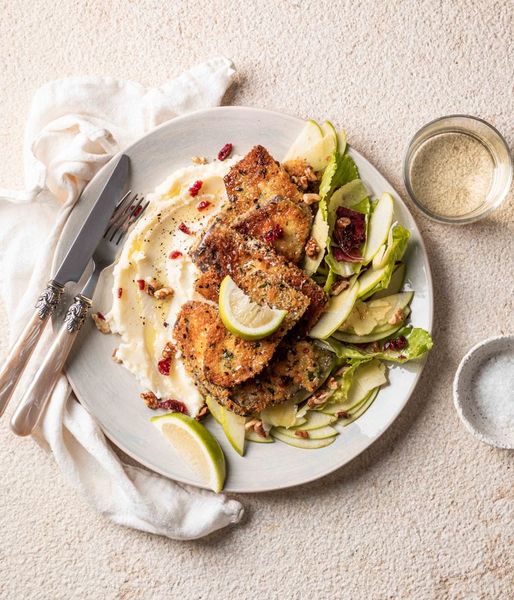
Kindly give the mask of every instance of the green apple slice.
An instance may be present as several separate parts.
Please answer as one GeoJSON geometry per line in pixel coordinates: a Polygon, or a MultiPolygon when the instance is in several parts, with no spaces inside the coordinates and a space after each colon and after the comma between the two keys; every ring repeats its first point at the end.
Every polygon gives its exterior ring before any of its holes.
{"type": "Polygon", "coordinates": [[[223,407],[218,403],[211,397],[207,396],[205,401],[210,413],[217,422],[222,426],[222,421],[223,407]]]}
{"type": "Polygon", "coordinates": [[[370,391],[387,383],[386,369],[385,365],[376,359],[374,359],[359,366],[355,373],[352,383],[347,396],[346,400],[350,405],[357,403],[368,395],[370,391]]]}
{"type": "Polygon", "coordinates": [[[254,431],[255,430],[249,429],[251,430],[247,430],[245,434],[245,438],[247,441],[251,441],[257,443],[262,443],[266,444],[270,443],[274,443],[274,439],[269,434],[267,437],[263,437],[254,431]]]}
{"type": "Polygon", "coordinates": [[[334,436],[322,439],[306,439],[299,437],[292,437],[288,436],[276,431],[272,430],[273,437],[279,440],[288,445],[303,449],[317,449],[325,447],[333,443],[337,436],[334,436]]]}
{"type": "Polygon", "coordinates": [[[340,130],[337,134],[338,141],[337,148],[338,152],[342,155],[346,152],[347,142],[347,138],[345,130],[340,130]]]}
{"type": "Polygon", "coordinates": [[[330,150],[330,154],[339,151],[339,138],[336,130],[333,124],[329,121],[325,121],[321,126],[322,131],[326,142],[326,151],[330,150]]]}
{"type": "Polygon", "coordinates": [[[335,222],[337,209],[341,206],[351,208],[363,200],[368,197],[368,192],[361,179],[355,179],[342,186],[334,192],[330,199],[328,208],[329,220],[329,224],[332,228],[335,222]]]}
{"type": "Polygon", "coordinates": [[[365,413],[374,401],[378,393],[379,389],[378,388],[371,391],[366,399],[352,412],[348,418],[341,418],[337,423],[343,426],[348,426],[365,413]]]}
{"type": "Polygon", "coordinates": [[[338,340],[346,343],[355,344],[365,344],[384,339],[392,335],[404,326],[403,323],[398,326],[393,326],[386,330],[381,331],[377,331],[368,335],[361,336],[340,331],[334,332],[333,336],[338,340]]]}
{"type": "Polygon", "coordinates": [[[242,456],[244,455],[245,440],[245,428],[246,418],[238,415],[221,406],[222,412],[222,419],[221,424],[227,438],[231,445],[238,454],[242,456]]]}
{"type": "Polygon", "coordinates": [[[313,338],[322,339],[328,338],[333,332],[337,330],[340,326],[347,318],[350,313],[359,294],[359,282],[355,280],[351,286],[339,294],[330,298],[325,311],[317,323],[310,331],[308,335],[313,338]]]}
{"type": "Polygon", "coordinates": [[[287,428],[295,425],[297,416],[297,404],[293,401],[288,401],[281,404],[269,407],[260,412],[260,416],[261,420],[274,427],[283,427],[287,428]]]}
{"type": "MultiPolygon", "coordinates": [[[[363,302],[358,300],[347,319],[340,328],[340,331],[351,335],[366,336],[379,331],[381,329],[389,330],[393,326],[398,324],[394,322],[389,322],[394,318],[402,315],[397,311],[405,311],[412,300],[415,292],[402,292],[396,294],[363,302]]],[[[405,313],[401,321],[405,320],[405,313]]]]}
{"type": "Polygon", "coordinates": [[[284,158],[284,162],[297,159],[303,159],[316,171],[321,171],[326,167],[333,153],[337,150],[338,144],[338,136],[332,124],[326,122],[321,126],[313,120],[308,120],[306,124],[287,152],[284,158]]]}
{"type": "Polygon", "coordinates": [[[312,411],[307,413],[307,419],[305,423],[298,426],[295,425],[291,430],[296,430],[300,429],[306,431],[310,431],[315,429],[324,427],[329,425],[335,421],[335,419],[331,418],[327,415],[323,415],[323,414],[319,412],[312,411]]]}
{"type": "Polygon", "coordinates": [[[310,164],[307,158],[311,153],[313,148],[323,142],[324,134],[323,130],[317,122],[309,118],[297,137],[292,144],[284,157],[283,162],[299,159],[305,159],[310,164]]]}
{"type": "Polygon", "coordinates": [[[377,285],[382,279],[386,273],[387,267],[385,267],[376,270],[371,268],[366,271],[359,277],[358,282],[359,286],[358,293],[358,297],[363,297],[377,285]]]}
{"type": "Polygon", "coordinates": [[[327,404],[322,408],[321,412],[327,415],[334,416],[341,412],[349,412],[356,409],[358,407],[366,400],[369,394],[364,398],[360,399],[358,402],[351,404],[347,401],[334,404],[327,404]]]}
{"type": "MultiPolygon", "coordinates": [[[[332,437],[338,435],[338,432],[332,427],[328,425],[328,426],[318,428],[311,430],[307,430],[300,428],[295,430],[291,429],[280,428],[276,428],[275,431],[284,435],[295,438],[298,438],[298,431],[304,431],[308,434],[308,438],[303,439],[323,439],[332,437]]],[[[316,414],[322,414],[321,412],[316,414]]]]}
{"type": "Polygon", "coordinates": [[[373,211],[370,218],[365,249],[363,259],[363,264],[368,264],[378,252],[380,248],[386,241],[390,231],[394,213],[394,201],[392,196],[387,193],[383,193],[373,211]]]}
{"type": "Polygon", "coordinates": [[[406,263],[399,263],[393,272],[390,282],[387,288],[379,291],[375,293],[372,297],[372,299],[376,299],[386,297],[393,294],[398,293],[402,289],[405,277],[406,269],[406,263]]]}
{"type": "Polygon", "coordinates": [[[303,268],[307,275],[311,275],[316,272],[324,256],[328,238],[329,236],[329,226],[320,209],[318,208],[311,231],[311,236],[316,242],[319,248],[318,254],[314,257],[310,257],[306,255],[304,259],[303,268]]]}

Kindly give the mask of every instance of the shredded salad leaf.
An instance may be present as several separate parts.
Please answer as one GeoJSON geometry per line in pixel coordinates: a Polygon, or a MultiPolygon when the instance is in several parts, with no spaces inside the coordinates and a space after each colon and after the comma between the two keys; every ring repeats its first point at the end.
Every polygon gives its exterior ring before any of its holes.
{"type": "Polygon", "coordinates": [[[384,349],[384,343],[379,344],[381,350],[377,351],[372,349],[372,345],[360,346],[343,343],[333,338],[330,338],[322,343],[328,348],[334,352],[340,361],[361,361],[367,359],[376,358],[392,362],[404,363],[421,357],[432,348],[433,342],[429,333],[425,329],[406,326],[394,334],[393,339],[404,337],[407,343],[406,347],[400,350],[391,349],[384,349]]]}

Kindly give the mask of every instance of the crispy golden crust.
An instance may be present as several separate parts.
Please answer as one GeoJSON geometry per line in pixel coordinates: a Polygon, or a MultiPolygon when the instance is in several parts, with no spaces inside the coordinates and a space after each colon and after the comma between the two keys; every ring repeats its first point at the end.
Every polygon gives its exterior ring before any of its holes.
{"type": "Polygon", "coordinates": [[[231,168],[224,180],[229,200],[225,218],[225,222],[230,222],[235,218],[251,209],[260,201],[266,200],[278,195],[286,197],[293,201],[302,202],[302,195],[298,189],[292,182],[289,175],[273,158],[265,148],[259,145],[246,154],[244,158],[231,168]]]}
{"type": "Polygon", "coordinates": [[[216,308],[204,302],[189,301],[183,305],[177,317],[173,332],[177,348],[182,354],[186,369],[192,377],[204,396],[213,395],[221,404],[228,401],[228,391],[218,386],[210,384],[204,377],[204,360],[209,338],[209,331],[213,322],[219,317],[216,308]]]}
{"type": "Polygon", "coordinates": [[[307,163],[305,159],[296,159],[290,160],[282,163],[282,167],[286,170],[290,177],[294,177],[299,178],[305,175],[306,167],[307,169],[307,163]]]}
{"type": "Polygon", "coordinates": [[[325,306],[327,299],[322,289],[299,268],[286,262],[284,258],[278,255],[269,248],[256,240],[247,238],[227,227],[214,222],[191,251],[193,260],[202,271],[213,270],[222,277],[228,274],[233,276],[241,272],[260,271],[281,281],[300,292],[309,299],[309,305],[305,315],[309,327],[313,326],[318,319],[325,306]]]}
{"type": "Polygon", "coordinates": [[[282,342],[268,367],[258,376],[233,389],[231,393],[231,410],[239,414],[248,415],[260,412],[264,408],[278,404],[293,398],[297,395],[313,391],[322,385],[332,366],[333,356],[329,351],[318,346],[312,341],[303,339],[297,340],[288,339],[282,342]]]}
{"type": "Polygon", "coordinates": [[[204,356],[204,376],[210,382],[223,387],[233,387],[259,374],[271,359],[279,340],[270,338],[259,341],[249,341],[236,336],[228,331],[218,317],[209,329],[208,338],[208,344],[204,356]]]}
{"type": "Polygon", "coordinates": [[[257,303],[288,311],[279,329],[272,335],[262,340],[256,341],[243,340],[229,332],[218,317],[209,330],[208,335],[208,344],[204,360],[204,376],[212,383],[226,387],[232,387],[245,381],[260,373],[271,359],[277,345],[284,336],[300,319],[308,306],[308,300],[303,294],[272,275],[256,270],[238,268],[232,274],[235,281],[250,298],[257,303]]]}
{"type": "Polygon", "coordinates": [[[182,353],[186,369],[192,377],[203,395],[212,397],[218,402],[235,413],[246,416],[259,412],[265,408],[282,402],[305,390],[312,391],[321,385],[331,367],[333,355],[310,340],[302,339],[288,339],[281,342],[272,360],[262,373],[254,378],[232,388],[226,388],[212,383],[204,376],[204,362],[209,356],[212,324],[217,318],[217,311],[213,306],[200,302],[188,302],[181,309],[174,328],[174,336],[178,350],[182,353]]]}
{"type": "Polygon", "coordinates": [[[305,245],[311,230],[312,222],[312,211],[304,204],[299,204],[281,196],[277,196],[247,212],[233,221],[233,227],[239,232],[250,237],[258,239],[271,246],[276,252],[292,262],[298,263],[302,257],[305,245]]]}
{"type": "Polygon", "coordinates": [[[219,289],[222,278],[213,270],[209,270],[203,273],[200,273],[195,283],[195,291],[208,300],[214,302],[218,302],[219,294],[219,289]]]}

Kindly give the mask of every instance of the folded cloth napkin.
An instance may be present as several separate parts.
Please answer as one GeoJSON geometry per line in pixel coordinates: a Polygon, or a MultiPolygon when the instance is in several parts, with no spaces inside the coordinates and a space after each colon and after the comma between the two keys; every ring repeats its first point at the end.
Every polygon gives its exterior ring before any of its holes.
{"type": "MultiPolygon", "coordinates": [[[[2,296],[8,314],[12,342],[21,331],[33,309],[36,298],[49,279],[55,247],[67,218],[85,185],[110,158],[152,128],[177,115],[219,104],[235,73],[231,62],[223,57],[217,57],[200,64],[158,88],[146,88],[134,82],[95,77],[78,77],[50,82],[36,92],[30,112],[25,137],[25,166],[26,192],[14,192],[0,189],[0,266],[3,274],[2,296]]],[[[144,469],[124,464],[110,446],[93,418],[75,399],[63,374],[57,385],[43,419],[34,436],[41,445],[53,453],[57,463],[71,483],[82,491],[93,506],[116,523],[177,539],[195,539],[241,519],[243,508],[238,502],[216,494],[176,483],[144,469]]],[[[51,342],[51,332],[47,330],[24,379],[28,381],[51,342]]]]}

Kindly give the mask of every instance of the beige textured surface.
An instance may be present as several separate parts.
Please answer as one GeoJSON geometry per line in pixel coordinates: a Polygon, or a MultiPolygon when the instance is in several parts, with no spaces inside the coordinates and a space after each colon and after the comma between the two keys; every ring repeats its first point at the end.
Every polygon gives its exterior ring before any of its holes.
{"type": "MultiPolygon", "coordinates": [[[[460,425],[452,406],[451,381],[460,358],[471,345],[490,335],[513,331],[514,206],[511,202],[484,223],[455,229],[431,223],[415,213],[429,249],[434,278],[436,301],[436,346],[414,396],[396,423],[375,445],[345,468],[320,482],[286,492],[242,497],[248,513],[243,524],[200,541],[180,543],[123,529],[103,520],[66,484],[53,464],[32,442],[13,438],[4,418],[0,424],[0,598],[25,598],[195,598],[223,599],[241,598],[462,599],[514,597],[514,454],[490,449],[471,438],[460,425]]],[[[46,80],[77,74],[106,74],[156,84],[206,56],[222,51],[235,61],[239,74],[232,102],[285,110],[303,116],[328,117],[345,126],[353,145],[375,163],[405,197],[401,176],[402,156],[409,138],[421,124],[444,113],[469,112],[494,123],[514,145],[514,18],[510,0],[361,2],[250,1],[240,6],[236,0],[219,2],[35,1],[3,1],[0,37],[3,69],[0,94],[1,184],[19,186],[22,179],[21,148],[24,119],[34,90],[46,80]]],[[[5,349],[5,318],[2,314],[0,347],[5,349]]]]}

